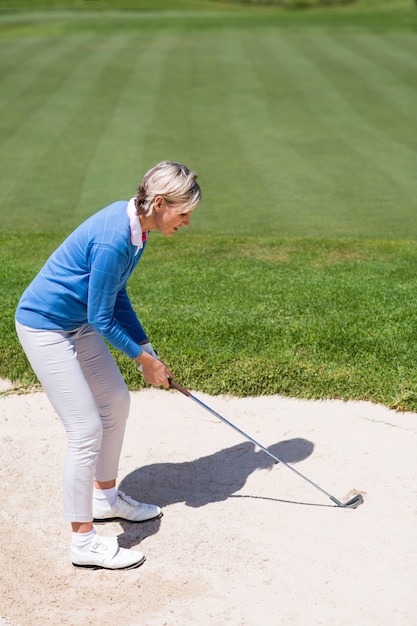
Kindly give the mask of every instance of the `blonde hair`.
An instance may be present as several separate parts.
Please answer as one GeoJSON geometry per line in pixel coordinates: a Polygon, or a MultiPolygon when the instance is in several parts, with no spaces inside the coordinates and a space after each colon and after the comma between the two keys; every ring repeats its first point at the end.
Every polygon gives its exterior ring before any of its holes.
{"type": "Polygon", "coordinates": [[[183,205],[186,212],[193,210],[200,201],[202,197],[202,193],[197,180],[197,173],[191,170],[186,166],[182,164],[167,160],[158,164],[148,171],[143,178],[136,195],[135,204],[138,215],[142,215],[148,217],[152,215],[154,208],[154,201],[157,196],[162,196],[168,204],[179,204],[183,205]]]}

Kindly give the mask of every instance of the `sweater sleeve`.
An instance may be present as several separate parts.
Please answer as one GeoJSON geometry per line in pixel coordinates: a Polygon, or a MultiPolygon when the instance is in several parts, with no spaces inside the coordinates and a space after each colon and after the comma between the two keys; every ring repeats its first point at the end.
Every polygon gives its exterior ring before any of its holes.
{"type": "Polygon", "coordinates": [[[139,344],[143,342],[149,341],[149,340],[132,306],[125,286],[118,292],[116,300],[114,314],[115,319],[120,323],[127,332],[131,338],[139,344]]]}
{"type": "MultiPolygon", "coordinates": [[[[127,327],[131,326],[133,310],[131,306],[127,304],[128,297],[123,282],[123,277],[126,272],[126,261],[121,253],[111,246],[105,245],[97,245],[92,248],[90,260],[90,276],[87,301],[87,320],[112,346],[122,351],[130,358],[135,358],[141,354],[142,350],[137,340],[133,338],[121,322],[125,319],[127,327]]],[[[135,337],[140,338],[140,331],[135,337]]]]}

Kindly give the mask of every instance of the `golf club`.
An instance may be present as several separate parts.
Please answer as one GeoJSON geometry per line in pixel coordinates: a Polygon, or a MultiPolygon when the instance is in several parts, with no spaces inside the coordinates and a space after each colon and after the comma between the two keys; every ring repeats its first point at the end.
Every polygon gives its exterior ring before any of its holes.
{"type": "Polygon", "coordinates": [[[342,502],[333,496],[303,474],[290,465],[273,454],[265,447],[239,428],[195,396],[191,392],[184,388],[172,379],[169,379],[169,385],[187,397],[191,399],[212,414],[217,418],[227,424],[232,428],[265,452],[267,454],[277,463],[281,463],[286,467],[315,487],[328,497],[334,503],[339,507],[346,508],[356,508],[363,503],[363,498],[361,494],[356,494],[345,502],[342,502]]]}

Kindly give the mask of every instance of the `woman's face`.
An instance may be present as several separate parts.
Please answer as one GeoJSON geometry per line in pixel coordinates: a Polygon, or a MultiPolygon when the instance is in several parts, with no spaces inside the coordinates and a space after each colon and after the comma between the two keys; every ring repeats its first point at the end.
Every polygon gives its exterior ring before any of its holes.
{"type": "Polygon", "coordinates": [[[162,198],[157,202],[155,202],[155,207],[154,216],[156,229],[166,236],[169,237],[173,236],[177,231],[177,230],[183,226],[188,226],[189,224],[192,211],[180,204],[169,204],[162,198]]]}

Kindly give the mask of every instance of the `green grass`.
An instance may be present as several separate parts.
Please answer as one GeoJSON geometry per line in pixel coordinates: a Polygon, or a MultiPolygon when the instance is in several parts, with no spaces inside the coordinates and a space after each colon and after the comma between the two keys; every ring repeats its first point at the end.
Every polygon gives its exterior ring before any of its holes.
{"type": "MultiPolygon", "coordinates": [[[[212,393],[233,393],[239,395],[274,393],[307,398],[367,399],[400,409],[417,410],[415,354],[417,294],[417,250],[415,244],[402,242],[334,241],[311,239],[183,237],[168,241],[157,235],[150,242],[139,271],[131,279],[130,292],[133,303],[162,358],[169,362],[181,383],[212,393]]],[[[4,301],[0,339],[2,356],[1,374],[31,386],[35,380],[22,351],[14,339],[13,312],[19,295],[41,263],[41,259],[59,243],[60,236],[28,234],[24,237],[3,235],[0,239],[3,261],[0,272],[1,284],[7,284],[7,295],[4,301]]],[[[129,359],[115,352],[131,389],[140,388],[143,383],[129,359]]]]}
{"type": "MultiPolygon", "coordinates": [[[[188,162],[199,171],[209,206],[195,217],[194,232],[251,235],[254,230],[258,235],[384,238],[416,238],[417,180],[415,176],[416,98],[415,80],[417,44],[414,34],[394,30],[386,33],[303,29],[293,32],[281,27],[280,19],[266,26],[234,26],[234,18],[223,18],[207,31],[177,18],[155,17],[138,27],[140,35],[116,31],[110,35],[83,31],[63,36],[26,36],[0,39],[3,68],[0,96],[0,204],[8,209],[3,216],[3,229],[27,229],[27,220],[35,231],[69,229],[110,199],[132,193],[143,171],[166,156],[188,162]],[[32,199],[22,204],[22,196],[32,199]]],[[[102,20],[112,26],[111,17],[102,20]]]]}
{"type": "MultiPolygon", "coordinates": [[[[417,349],[415,328],[417,211],[416,6],[404,0],[378,3],[366,0],[338,8],[294,11],[194,0],[172,3],[115,3],[107,11],[105,0],[30,4],[7,0],[0,11],[0,198],[1,352],[0,375],[25,386],[35,381],[13,332],[13,313],[20,294],[55,246],[84,218],[115,199],[130,197],[145,170],[163,158],[180,159],[199,171],[204,198],[187,233],[169,241],[154,237],[130,286],[131,297],[153,342],[184,384],[214,393],[256,394],[277,393],[300,397],[368,399],[401,409],[417,410],[414,358],[417,349]]],[[[128,359],[116,355],[132,389],[143,384],[128,359]]]]}

